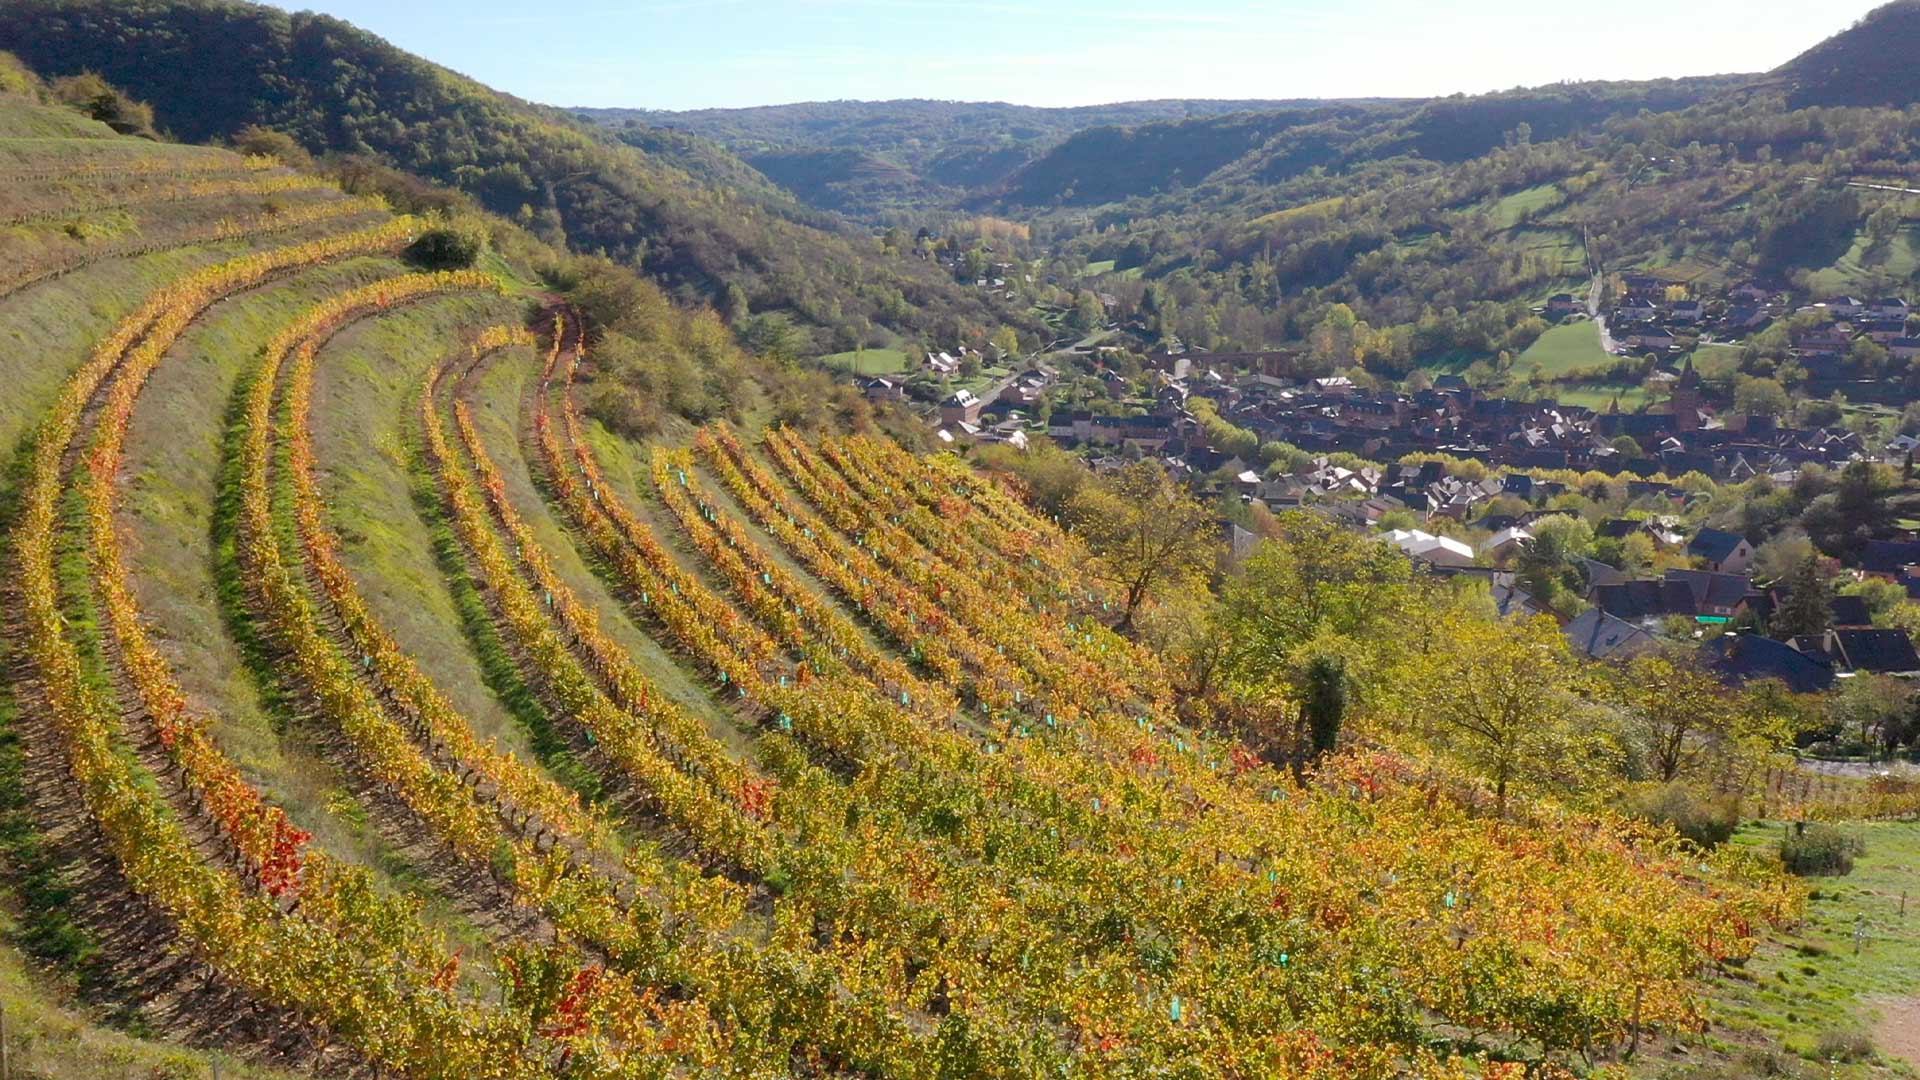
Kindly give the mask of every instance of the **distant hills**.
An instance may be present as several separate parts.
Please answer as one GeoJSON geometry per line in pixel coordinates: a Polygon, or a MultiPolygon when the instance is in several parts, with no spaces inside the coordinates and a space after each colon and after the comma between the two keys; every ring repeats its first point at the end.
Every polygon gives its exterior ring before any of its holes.
{"type": "Polygon", "coordinates": [[[840,102],[683,112],[583,109],[575,111],[633,140],[664,126],[723,144],[809,205],[874,220],[903,212],[989,208],[1009,214],[1057,206],[1095,206],[1199,186],[1224,175],[1270,184],[1312,169],[1344,169],[1385,157],[1409,155],[1440,162],[1462,162],[1500,145],[1509,133],[1525,123],[1535,139],[1557,138],[1617,115],[1684,108],[1750,82],[1751,76],[1731,76],[1630,83],[1589,83],[1431,100],[1155,101],[1066,109],[926,101],[840,102]]]}
{"type": "Polygon", "coordinates": [[[1292,108],[1317,103],[1247,100],[1156,100],[1074,108],[1044,108],[995,103],[901,100],[879,102],[841,101],[676,112],[632,109],[577,109],[573,111],[640,146],[660,129],[686,131],[724,146],[811,205],[868,218],[883,210],[914,210],[963,202],[975,192],[997,189],[1023,167],[1079,132],[1292,108]]]}

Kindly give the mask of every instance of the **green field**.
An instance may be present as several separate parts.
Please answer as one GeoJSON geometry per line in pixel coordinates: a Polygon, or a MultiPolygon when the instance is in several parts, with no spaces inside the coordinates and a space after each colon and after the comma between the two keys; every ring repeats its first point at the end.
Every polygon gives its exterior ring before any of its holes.
{"type": "Polygon", "coordinates": [[[1867,255],[1864,231],[1857,234],[1850,251],[1832,266],[1814,273],[1809,277],[1809,287],[1817,294],[1833,294],[1863,289],[1867,279],[1877,274],[1889,275],[1900,280],[1911,278],[1920,268],[1920,239],[1913,226],[1903,227],[1886,249],[1871,256],[1867,255]]]}
{"type": "Polygon", "coordinates": [[[1583,385],[1579,386],[1554,386],[1548,391],[1549,395],[1560,403],[1585,407],[1600,412],[1606,411],[1617,396],[1621,410],[1626,411],[1636,410],[1646,402],[1645,389],[1638,385],[1583,385]]]}
{"type": "Polygon", "coordinates": [[[1501,228],[1512,228],[1519,223],[1523,214],[1534,213],[1557,205],[1566,198],[1557,184],[1544,184],[1507,195],[1493,204],[1490,212],[1493,219],[1501,228]]]}
{"type": "Polygon", "coordinates": [[[1091,277],[1113,272],[1116,260],[1108,259],[1088,263],[1085,270],[1085,275],[1091,277]]]}
{"type": "Polygon", "coordinates": [[[821,362],[831,369],[857,375],[879,375],[906,372],[911,366],[912,362],[906,351],[894,349],[868,349],[834,354],[821,357],[821,362]]]}
{"type": "MultiPolygon", "coordinates": [[[[1867,823],[1842,826],[1865,840],[1867,850],[1850,876],[1807,880],[1814,890],[1803,925],[1772,934],[1750,961],[1725,969],[1713,987],[1710,1030],[1685,1042],[1688,1056],[1682,1059],[1670,1045],[1645,1056],[1640,1075],[1668,1075],[1675,1062],[1686,1060],[1702,1065],[1733,1059],[1737,1070],[1742,1049],[1757,1045],[1779,1046],[1804,1059],[1805,1076],[1850,1078],[1912,1076],[1920,1062],[1896,1062],[1888,1052],[1904,1030],[1895,1031],[1894,1008],[1912,1009],[1920,997],[1920,823],[1867,823]],[[1823,1034],[1861,1033],[1876,1043],[1874,1059],[1850,1064],[1819,1061],[1818,1045],[1823,1034]]],[[[1777,844],[1787,825],[1757,822],[1741,828],[1733,843],[1763,848],[1777,844]]],[[[1713,1076],[1764,1075],[1749,1071],[1705,1073],[1713,1076]]],[[[1910,1048],[1914,1036],[1903,1035],[1910,1048]]]]}
{"type": "Polygon", "coordinates": [[[1550,377],[1610,363],[1614,359],[1601,348],[1598,327],[1591,321],[1583,320],[1555,327],[1547,331],[1515,360],[1515,371],[1525,373],[1536,362],[1544,374],[1550,377]]]}

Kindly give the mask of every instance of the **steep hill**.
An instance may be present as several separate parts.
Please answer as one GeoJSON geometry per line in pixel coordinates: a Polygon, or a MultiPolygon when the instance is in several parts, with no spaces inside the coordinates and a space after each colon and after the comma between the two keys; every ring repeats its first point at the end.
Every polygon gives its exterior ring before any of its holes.
{"type": "Polygon", "coordinates": [[[152,105],[165,129],[190,142],[227,136],[250,124],[286,131],[314,153],[364,155],[473,194],[484,204],[574,248],[631,262],[695,300],[724,303],[737,288],[755,311],[787,310],[816,325],[848,332],[868,322],[915,335],[938,324],[991,328],[1009,318],[932,268],[910,259],[884,259],[866,239],[844,233],[777,190],[720,148],[672,133],[636,140],[645,150],[618,144],[565,114],[502,95],[333,18],[223,0],[23,0],[0,7],[0,43],[49,76],[92,70],[152,105]]]}
{"type": "MultiPolygon", "coordinates": [[[[1635,83],[1572,84],[1423,102],[1340,104],[1146,124],[1126,129],[1103,128],[1078,133],[1017,172],[994,197],[1008,207],[1091,206],[1202,188],[1213,181],[1245,192],[1243,185],[1271,185],[1319,168],[1339,175],[1383,162],[1455,164],[1476,158],[1515,139],[1518,132],[1542,142],[1597,125],[1612,117],[1674,110],[1697,104],[1746,81],[1739,76],[1635,83]]],[[[1175,193],[1165,202],[1178,206],[1185,200],[1175,193]]]]}
{"type": "Polygon", "coordinates": [[[1769,74],[1768,84],[1784,87],[1793,106],[1904,106],[1920,99],[1920,71],[1912,61],[1920,45],[1920,1],[1896,0],[1869,13],[1853,27],[1821,43],[1769,74]]]}
{"type": "MultiPolygon", "coordinates": [[[[25,992],[13,953],[0,948],[0,998],[21,1076],[206,1075],[214,1061],[166,1045],[198,1044],[303,1075],[516,1080],[693,1076],[1023,1080],[1036,1076],[1462,1077],[1522,1052],[1542,1072],[1659,1032],[1700,1030],[1704,973],[1755,951],[1754,930],[1795,914],[1797,894],[1759,859],[1681,848],[1672,833],[1485,783],[1438,759],[1364,750],[1324,757],[1311,773],[1276,767],[1226,733],[1189,724],[1160,657],[1101,621],[1116,600],[1082,541],[956,456],[920,457],[881,437],[718,422],[637,442],[594,418],[596,390],[636,369],[744,372],[727,330],[627,275],[594,276],[503,229],[461,269],[423,270],[450,250],[443,230],[255,158],[113,134],[40,99],[0,91],[0,267],[58,270],[0,288],[0,645],[0,933],[49,967],[25,992]],[[60,987],[143,1038],[71,1028],[60,987]]],[[[1540,623],[1502,666],[1560,667],[1560,631],[1540,623]]],[[[1422,637],[1396,632],[1393,647],[1440,686],[1478,673],[1426,661],[1422,637]]],[[[1541,689],[1543,707],[1578,708],[1571,681],[1541,689]]]]}

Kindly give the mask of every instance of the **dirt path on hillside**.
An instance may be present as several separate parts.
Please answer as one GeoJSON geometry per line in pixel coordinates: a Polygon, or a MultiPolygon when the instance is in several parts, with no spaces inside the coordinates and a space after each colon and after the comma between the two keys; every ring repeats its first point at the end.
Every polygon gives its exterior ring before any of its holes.
{"type": "Polygon", "coordinates": [[[1882,1053],[1888,1056],[1902,1059],[1916,1066],[1920,1066],[1920,996],[1881,1005],[1882,1019],[1875,1032],[1875,1044],[1882,1053]]]}

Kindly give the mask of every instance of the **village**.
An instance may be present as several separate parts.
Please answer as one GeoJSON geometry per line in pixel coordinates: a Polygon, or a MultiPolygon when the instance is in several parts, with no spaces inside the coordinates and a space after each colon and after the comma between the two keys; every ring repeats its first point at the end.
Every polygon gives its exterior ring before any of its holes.
{"type": "MultiPolygon", "coordinates": [[[[1303,379],[1298,351],[1205,352],[1170,343],[1129,356],[1126,324],[1018,366],[1015,358],[932,352],[923,370],[945,380],[966,369],[994,374],[981,389],[955,388],[928,409],[936,443],[1026,449],[1041,438],[1077,453],[1096,474],[1150,459],[1216,507],[1229,553],[1252,549],[1234,507],[1318,512],[1394,546],[1436,575],[1481,578],[1503,614],[1552,614],[1577,652],[1596,659],[1625,659],[1675,637],[1699,642],[1706,667],[1732,686],[1772,678],[1799,692],[1823,691],[1856,674],[1920,675],[1920,659],[1907,629],[1880,625],[1858,596],[1835,595],[1826,618],[1794,635],[1768,636],[1787,585],[1757,572],[1755,547],[1739,533],[1698,525],[1711,488],[1755,480],[1790,487],[1809,469],[1837,472],[1858,461],[1912,467],[1915,433],[1873,438],[1860,425],[1795,423],[1792,410],[1742,410],[1707,384],[1692,362],[1700,345],[1780,344],[1813,383],[1910,363],[1920,352],[1905,299],[1834,297],[1793,306],[1785,289],[1746,281],[1706,301],[1659,277],[1618,275],[1597,313],[1570,293],[1550,297],[1542,312],[1561,323],[1593,319],[1616,355],[1642,358],[1663,399],[1634,410],[1511,397],[1449,372],[1386,386],[1357,370],[1303,379]],[[1567,557],[1567,593],[1548,598],[1530,594],[1520,570],[1542,521],[1572,516],[1592,530],[1594,548],[1567,557]]],[[[1839,581],[1879,579],[1920,600],[1920,531],[1871,542],[1852,566],[1830,560],[1824,569],[1839,581]]],[[[861,381],[873,401],[906,401],[901,379],[881,377],[861,381]]]]}

